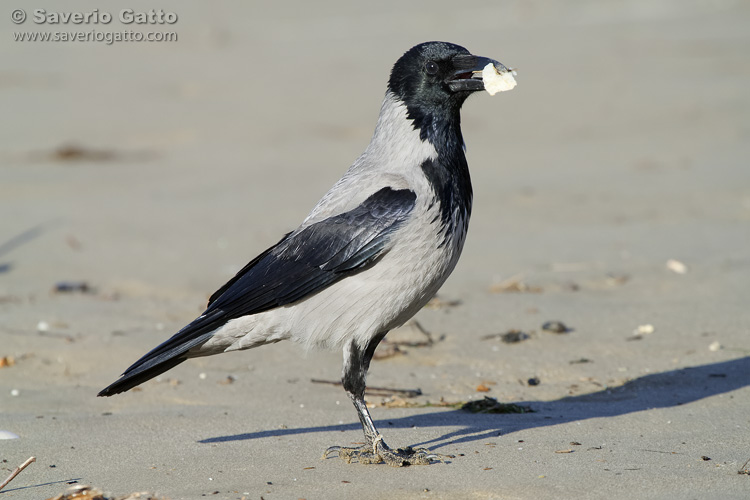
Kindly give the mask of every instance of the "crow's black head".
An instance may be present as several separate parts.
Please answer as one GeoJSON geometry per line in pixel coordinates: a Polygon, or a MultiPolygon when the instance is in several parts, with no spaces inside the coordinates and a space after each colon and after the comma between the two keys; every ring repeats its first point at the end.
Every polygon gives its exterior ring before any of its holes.
{"type": "Polygon", "coordinates": [[[424,112],[457,112],[470,94],[484,89],[482,78],[482,70],[488,64],[494,64],[498,69],[507,70],[504,66],[495,60],[473,55],[466,49],[458,45],[445,42],[426,42],[411,48],[395,63],[389,81],[389,88],[394,95],[405,103],[410,108],[417,108],[424,112]]]}
{"type": "Polygon", "coordinates": [[[489,58],[472,55],[467,49],[455,44],[444,42],[425,42],[410,49],[396,62],[392,70],[388,86],[389,91],[406,105],[408,118],[412,120],[414,128],[419,130],[422,140],[429,140],[437,147],[459,147],[463,145],[460,129],[460,108],[468,96],[477,91],[483,90],[482,70],[489,64],[493,64],[499,71],[508,71],[501,63],[489,58]]]}

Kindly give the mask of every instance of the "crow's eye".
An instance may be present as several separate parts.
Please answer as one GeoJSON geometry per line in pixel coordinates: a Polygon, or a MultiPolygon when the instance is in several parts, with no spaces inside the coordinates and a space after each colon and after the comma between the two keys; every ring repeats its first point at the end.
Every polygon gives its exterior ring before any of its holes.
{"type": "Polygon", "coordinates": [[[428,61],[425,66],[425,70],[427,74],[432,75],[434,75],[438,73],[439,69],[438,64],[433,61],[428,61]]]}

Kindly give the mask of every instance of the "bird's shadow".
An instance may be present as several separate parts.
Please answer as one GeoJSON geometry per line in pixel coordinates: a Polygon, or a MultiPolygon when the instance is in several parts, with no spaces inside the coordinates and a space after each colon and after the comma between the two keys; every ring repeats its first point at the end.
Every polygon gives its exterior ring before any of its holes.
{"type": "MultiPolygon", "coordinates": [[[[399,428],[457,426],[461,428],[425,442],[413,444],[413,446],[429,446],[433,449],[460,443],[476,441],[533,428],[603,417],[610,417],[659,408],[674,407],[709,397],[730,392],[750,385],[750,356],[737,359],[642,376],[621,386],[583,395],[566,397],[553,401],[526,401],[518,404],[531,406],[534,412],[522,414],[477,414],[462,410],[425,412],[397,419],[381,419],[375,422],[381,430],[399,428]]],[[[358,422],[350,424],[265,430],[234,435],[220,436],[203,439],[198,443],[217,443],[320,432],[330,432],[362,429],[358,422]]]]}

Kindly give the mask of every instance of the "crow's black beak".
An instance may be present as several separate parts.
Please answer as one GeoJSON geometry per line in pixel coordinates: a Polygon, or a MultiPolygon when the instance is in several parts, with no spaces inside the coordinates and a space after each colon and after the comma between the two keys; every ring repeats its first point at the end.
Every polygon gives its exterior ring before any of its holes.
{"type": "Polygon", "coordinates": [[[511,71],[500,62],[489,58],[467,54],[461,54],[453,57],[452,61],[456,71],[445,80],[452,92],[468,91],[470,92],[484,90],[484,83],[482,77],[482,71],[488,64],[492,64],[498,73],[511,71]]]}

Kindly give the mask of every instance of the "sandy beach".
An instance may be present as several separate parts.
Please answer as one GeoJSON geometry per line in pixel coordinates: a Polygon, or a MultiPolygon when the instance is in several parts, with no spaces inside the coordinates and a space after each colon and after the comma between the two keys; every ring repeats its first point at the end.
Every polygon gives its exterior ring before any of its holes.
{"type": "Polygon", "coordinates": [[[139,491],[168,499],[630,499],[750,499],[750,62],[750,5],[741,1],[481,2],[462,7],[454,2],[337,3],[325,0],[262,6],[255,3],[119,2],[65,2],[65,12],[112,12],[110,24],[39,24],[33,10],[62,11],[57,2],[7,3],[0,13],[0,110],[0,411],[0,438],[1,467],[0,482],[31,455],[37,459],[0,492],[0,500],[53,498],[75,485],[94,485],[115,499],[139,491]],[[362,442],[361,426],[341,386],[341,352],[310,352],[290,343],[189,361],[128,393],[112,398],[94,397],[129,365],[202,312],[208,297],[252,258],[295,227],[369,142],[392,64],[407,48],[427,40],[447,40],[518,69],[518,86],[508,93],[474,95],[463,107],[462,123],[475,194],[472,220],[462,260],[435,300],[405,327],[389,335],[368,376],[370,412],[391,446],[425,447],[449,457],[445,463],[399,468],[320,459],[327,446],[362,442]],[[176,32],[173,42],[16,41],[18,32],[176,32]],[[177,14],[172,24],[122,24],[118,12],[151,8],[177,14]],[[472,413],[460,405],[489,397],[533,410],[525,413],[472,413]],[[568,330],[558,334],[541,328],[547,321],[562,321],[568,330]],[[13,10],[24,9],[26,22],[14,25],[13,10]]]}

